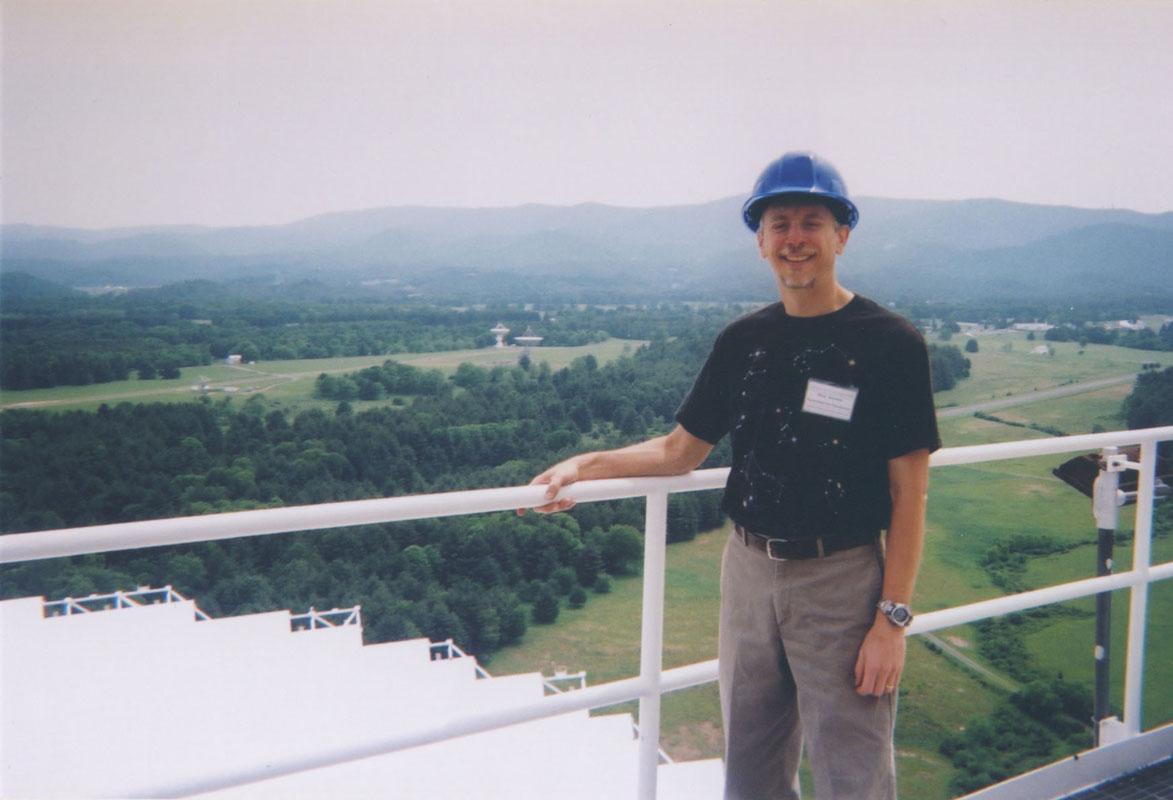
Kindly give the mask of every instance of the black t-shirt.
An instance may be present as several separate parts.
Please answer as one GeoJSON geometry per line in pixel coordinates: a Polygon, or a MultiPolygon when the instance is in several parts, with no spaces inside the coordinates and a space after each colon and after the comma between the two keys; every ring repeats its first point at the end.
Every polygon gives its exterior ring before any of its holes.
{"type": "Polygon", "coordinates": [[[692,434],[712,444],[729,432],[734,455],[723,501],[724,510],[736,522],[757,533],[791,540],[888,527],[891,513],[887,461],[921,448],[936,450],[941,446],[934,410],[927,352],[923,338],[910,322],[857,294],[845,307],[819,317],[791,317],[779,302],[731,322],[720,334],[702,370],[676,414],[677,421],[692,434]]]}

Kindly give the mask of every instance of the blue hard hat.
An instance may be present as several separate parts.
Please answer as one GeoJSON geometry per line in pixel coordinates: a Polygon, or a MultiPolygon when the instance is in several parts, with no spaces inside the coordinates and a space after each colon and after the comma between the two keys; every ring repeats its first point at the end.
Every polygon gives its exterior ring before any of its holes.
{"type": "Polygon", "coordinates": [[[772,199],[793,195],[820,198],[831,210],[839,223],[853,229],[858,221],[858,211],[855,205],[848,199],[846,185],[839,173],[829,162],[812,153],[804,152],[791,152],[785,154],[765,168],[755,183],[752,195],[743,206],[742,215],[745,223],[753,232],[758,230],[762,213],[772,199]]]}

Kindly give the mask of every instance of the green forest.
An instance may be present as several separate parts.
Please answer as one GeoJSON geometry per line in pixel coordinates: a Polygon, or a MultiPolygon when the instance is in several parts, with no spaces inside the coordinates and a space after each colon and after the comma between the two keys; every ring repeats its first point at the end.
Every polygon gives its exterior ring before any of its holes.
{"type": "MultiPolygon", "coordinates": [[[[485,369],[462,364],[451,376],[394,363],[316,382],[320,395],[339,399],[333,414],[314,407],[289,418],[258,395],[241,404],[225,399],[172,404],[124,404],[60,413],[16,409],[3,412],[2,530],[11,532],[438,491],[523,484],[550,462],[585,447],[614,446],[666,429],[716,331],[710,319],[692,315],[693,332],[662,340],[604,366],[589,355],[560,371],[524,360],[517,367],[485,369]],[[387,402],[355,413],[347,398],[380,398],[387,402]]],[[[215,616],[284,608],[364,606],[370,642],[421,635],[455,642],[487,661],[493,650],[522,636],[530,619],[549,622],[557,613],[559,597],[581,604],[612,577],[635,570],[642,555],[642,503],[586,504],[569,517],[495,515],[469,520],[438,520],[280,537],[268,537],[7,566],[3,572],[3,595],[83,596],[141,585],[172,584],[215,616]]],[[[679,541],[720,523],[717,492],[673,498],[670,536],[679,541]]]]}

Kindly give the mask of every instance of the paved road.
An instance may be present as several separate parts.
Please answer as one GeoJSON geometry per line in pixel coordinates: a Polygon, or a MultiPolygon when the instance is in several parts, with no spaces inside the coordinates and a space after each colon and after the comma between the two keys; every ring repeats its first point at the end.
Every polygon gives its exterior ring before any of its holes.
{"type": "Polygon", "coordinates": [[[1017,692],[1022,688],[1019,684],[998,673],[993,671],[977,662],[946,641],[931,633],[919,634],[924,639],[939,648],[941,652],[987,680],[991,683],[1010,692],[1017,692]]]}
{"type": "Polygon", "coordinates": [[[1120,376],[1081,383],[1065,385],[1049,389],[1015,395],[966,406],[952,407],[939,410],[937,415],[939,419],[971,415],[975,412],[993,410],[1025,403],[1082,393],[1119,384],[1134,382],[1136,374],[1120,376]]]}

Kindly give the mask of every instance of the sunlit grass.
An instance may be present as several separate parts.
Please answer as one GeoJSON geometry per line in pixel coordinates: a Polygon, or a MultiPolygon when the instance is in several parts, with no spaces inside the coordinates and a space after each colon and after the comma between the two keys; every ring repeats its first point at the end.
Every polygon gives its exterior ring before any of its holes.
{"type": "MultiPolygon", "coordinates": [[[[260,394],[294,412],[313,407],[334,409],[338,402],[314,400],[314,382],[322,372],[338,375],[356,371],[392,360],[426,369],[437,369],[449,376],[464,362],[484,367],[515,366],[523,353],[520,348],[481,348],[472,350],[260,362],[240,365],[215,364],[182,368],[178,379],[141,381],[136,378],[101,384],[0,392],[0,408],[26,407],[53,410],[94,410],[104,403],[111,405],[121,402],[188,402],[203,395],[215,400],[243,401],[260,394]],[[199,390],[200,383],[206,383],[206,392],[199,390]]],[[[645,343],[638,340],[610,339],[604,342],[576,347],[535,348],[529,352],[534,364],[545,362],[554,370],[567,366],[576,358],[592,355],[603,365],[633,351],[645,343]]],[[[393,403],[391,399],[377,401],[352,401],[354,409],[393,403]]]]}
{"type": "MultiPolygon", "coordinates": [[[[1082,354],[1076,342],[1045,342],[1041,336],[1030,342],[1023,333],[1007,333],[978,337],[979,349],[978,353],[963,353],[972,363],[970,377],[961,381],[952,390],[936,393],[935,398],[939,408],[970,404],[1052,388],[1062,385],[1091,381],[1138,372],[1143,364],[1161,355],[1148,351],[1105,345],[1087,345],[1082,354]],[[1033,347],[1051,345],[1053,356],[1033,354],[1033,347]]],[[[948,343],[964,348],[964,337],[955,336],[948,343]]]]}

